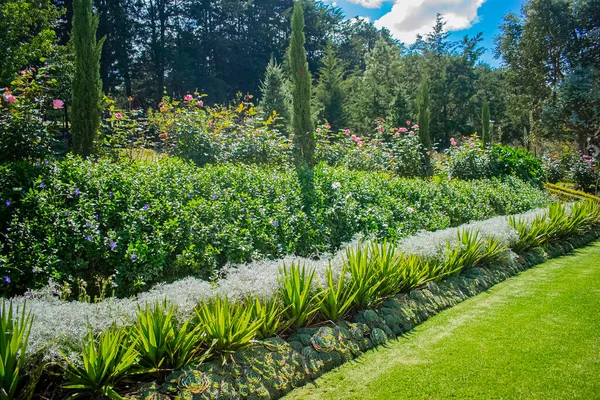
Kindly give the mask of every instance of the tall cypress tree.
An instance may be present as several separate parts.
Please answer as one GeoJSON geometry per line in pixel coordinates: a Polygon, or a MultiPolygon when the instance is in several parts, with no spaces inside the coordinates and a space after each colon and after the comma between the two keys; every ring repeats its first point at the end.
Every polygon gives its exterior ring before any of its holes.
{"type": "Polygon", "coordinates": [[[419,133],[420,142],[425,147],[426,151],[431,152],[432,150],[432,142],[429,129],[430,123],[430,84],[429,80],[426,76],[421,83],[420,94],[418,100],[418,105],[419,113],[418,117],[419,133]]]}
{"type": "Polygon", "coordinates": [[[73,139],[73,151],[82,156],[86,157],[94,153],[94,142],[100,125],[101,111],[100,102],[101,98],[100,59],[104,38],[99,41],[96,40],[96,31],[99,23],[98,16],[92,14],[92,0],[73,0],[72,38],[75,56],[75,72],[72,84],[71,124],[73,139]]]}
{"type": "Polygon", "coordinates": [[[298,165],[302,164],[313,165],[313,158],[316,145],[311,113],[311,77],[309,72],[305,48],[304,21],[303,0],[296,0],[294,6],[291,24],[292,31],[288,55],[293,87],[293,104],[292,125],[294,137],[293,140],[295,148],[294,158],[298,165]]]}
{"type": "Polygon", "coordinates": [[[490,115],[489,104],[487,100],[488,99],[484,99],[482,110],[482,132],[481,134],[483,143],[485,147],[489,146],[491,143],[490,120],[490,115]]]}

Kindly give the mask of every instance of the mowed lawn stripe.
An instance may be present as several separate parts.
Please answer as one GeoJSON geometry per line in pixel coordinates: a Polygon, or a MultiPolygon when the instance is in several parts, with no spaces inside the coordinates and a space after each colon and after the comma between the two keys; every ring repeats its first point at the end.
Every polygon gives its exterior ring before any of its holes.
{"type": "Polygon", "coordinates": [[[549,261],[508,280],[432,318],[403,337],[364,355],[321,377],[314,383],[290,393],[285,399],[536,399],[600,399],[600,241],[571,255],[549,261]]]}

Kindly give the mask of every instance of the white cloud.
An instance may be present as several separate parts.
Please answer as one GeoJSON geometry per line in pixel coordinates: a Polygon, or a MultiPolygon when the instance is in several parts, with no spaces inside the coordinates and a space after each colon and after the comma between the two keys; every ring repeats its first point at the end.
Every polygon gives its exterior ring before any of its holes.
{"type": "Polygon", "coordinates": [[[384,1],[389,1],[387,0],[347,0],[352,3],[358,4],[366,8],[379,8],[384,1]]]}
{"type": "MultiPolygon", "coordinates": [[[[474,23],[478,22],[478,18],[477,11],[486,0],[396,0],[390,12],[375,21],[375,25],[379,28],[385,27],[390,30],[393,36],[406,44],[410,44],[414,43],[417,34],[425,34],[431,31],[432,26],[434,25],[437,13],[442,14],[447,23],[445,27],[446,31],[455,31],[469,28],[474,23]]],[[[357,2],[382,2],[378,0],[350,0],[357,2]]]]}

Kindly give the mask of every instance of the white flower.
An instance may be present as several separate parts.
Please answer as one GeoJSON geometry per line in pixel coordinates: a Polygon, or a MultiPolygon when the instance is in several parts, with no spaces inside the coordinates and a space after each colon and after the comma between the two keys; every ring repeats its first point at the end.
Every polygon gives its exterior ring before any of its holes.
{"type": "Polygon", "coordinates": [[[412,213],[416,210],[412,207],[407,207],[407,211],[410,213],[412,213]]]}
{"type": "Polygon", "coordinates": [[[336,181],[336,183],[335,181],[332,185],[332,189],[339,189],[341,187],[341,183],[336,181]]]}

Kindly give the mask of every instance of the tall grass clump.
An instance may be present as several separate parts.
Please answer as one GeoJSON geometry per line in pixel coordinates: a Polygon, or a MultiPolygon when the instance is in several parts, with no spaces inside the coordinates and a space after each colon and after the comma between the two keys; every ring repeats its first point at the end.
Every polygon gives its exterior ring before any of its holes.
{"type": "Polygon", "coordinates": [[[314,269],[308,270],[304,264],[296,263],[291,263],[289,267],[284,264],[280,271],[279,281],[280,289],[280,294],[284,308],[284,316],[287,321],[287,325],[295,329],[300,328],[310,323],[319,309],[318,296],[315,296],[312,289],[312,284],[314,281],[315,273],[314,269]]]}

